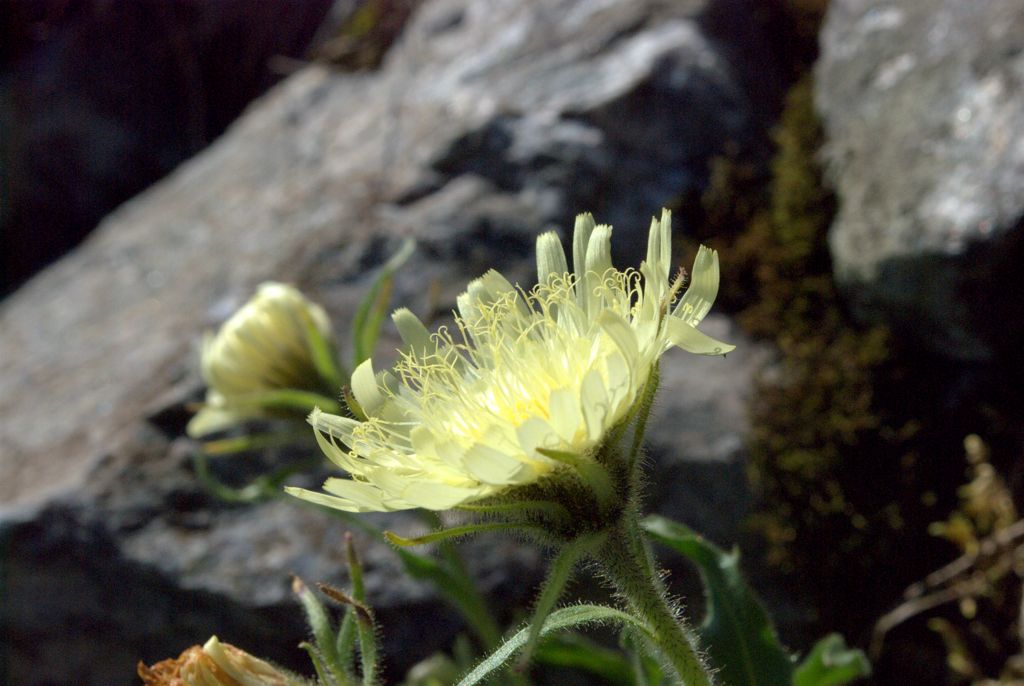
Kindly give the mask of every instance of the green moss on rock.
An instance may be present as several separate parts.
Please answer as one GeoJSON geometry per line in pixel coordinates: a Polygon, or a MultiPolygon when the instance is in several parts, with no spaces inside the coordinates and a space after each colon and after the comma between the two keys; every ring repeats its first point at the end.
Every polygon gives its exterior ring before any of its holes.
{"type": "Polygon", "coordinates": [[[937,512],[935,498],[922,497],[936,485],[921,476],[917,426],[912,413],[893,412],[890,394],[904,370],[892,354],[889,334],[883,327],[857,328],[846,316],[832,278],[826,233],[835,210],[835,199],[823,185],[817,154],[823,136],[813,108],[811,78],[807,75],[791,88],[775,137],[776,151],[766,179],[748,166],[732,160],[719,160],[712,166],[710,187],[704,198],[704,236],[711,235],[724,254],[723,299],[750,333],[774,342],[782,358],[761,378],[752,401],[751,476],[763,504],[750,523],[767,542],[767,561],[796,580],[816,579],[814,585],[800,584],[799,592],[819,610],[821,625],[861,636],[921,565],[909,564],[905,573],[879,577],[910,538],[918,537],[937,512]]]}

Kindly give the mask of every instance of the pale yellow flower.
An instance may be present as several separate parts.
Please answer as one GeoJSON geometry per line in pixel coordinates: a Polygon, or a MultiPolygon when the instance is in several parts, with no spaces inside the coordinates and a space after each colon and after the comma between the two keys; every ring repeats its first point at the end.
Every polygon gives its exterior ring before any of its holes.
{"type": "Polygon", "coordinates": [[[145,686],[309,686],[310,682],[290,674],[231,645],[222,643],[214,635],[202,647],[194,646],[186,650],[176,659],[168,659],[148,667],[139,662],[138,673],[145,686]]]}
{"type": "Polygon", "coordinates": [[[287,491],[306,500],[346,511],[386,511],[422,507],[439,511],[500,494],[510,488],[531,483],[554,472],[560,464],[537,450],[568,452],[587,460],[637,403],[660,356],[672,345],[697,354],[722,355],[734,348],[699,332],[696,327],[708,312],[719,288],[717,253],[701,246],[695,261],[691,285],[679,299],[682,277],[670,278],[670,213],[664,210],[661,221],[652,220],[646,258],[639,271],[614,269],[610,255],[611,226],[596,226],[590,214],[577,217],[573,241],[574,272],[570,272],[557,234],[547,233],[537,239],[538,285],[526,293],[492,270],[469,284],[468,291],[458,298],[457,337],[443,329],[432,335],[411,312],[400,308],[393,317],[407,348],[392,373],[375,375],[369,361],[357,368],[351,379],[352,391],[366,417],[365,422],[315,411],[309,419],[326,456],[351,475],[351,479],[328,478],[322,494],[292,487],[287,491]]]}
{"type": "Polygon", "coordinates": [[[316,365],[316,345],[331,341],[331,329],[328,317],[321,307],[309,301],[295,288],[284,284],[269,282],[261,285],[255,295],[223,325],[216,335],[208,335],[204,341],[201,359],[201,372],[208,389],[204,407],[189,423],[187,431],[190,436],[199,437],[266,414],[267,394],[284,389],[315,392],[327,390],[316,365]]]}

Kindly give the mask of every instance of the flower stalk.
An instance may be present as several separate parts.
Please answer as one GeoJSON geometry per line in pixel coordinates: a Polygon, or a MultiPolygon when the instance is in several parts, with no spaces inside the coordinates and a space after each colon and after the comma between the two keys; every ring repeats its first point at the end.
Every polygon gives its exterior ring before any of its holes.
{"type": "Polygon", "coordinates": [[[636,513],[631,508],[623,514],[622,519],[608,531],[604,544],[591,554],[608,579],[625,600],[630,610],[649,627],[663,660],[684,686],[712,686],[713,680],[696,646],[696,640],[678,609],[669,599],[656,568],[651,550],[642,536],[636,513]]]}

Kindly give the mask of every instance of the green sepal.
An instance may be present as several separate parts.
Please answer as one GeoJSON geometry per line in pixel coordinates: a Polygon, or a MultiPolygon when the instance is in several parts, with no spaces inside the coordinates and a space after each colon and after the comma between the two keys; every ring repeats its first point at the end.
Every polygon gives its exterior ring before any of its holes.
{"type": "Polygon", "coordinates": [[[615,489],[612,483],[611,478],[604,466],[593,460],[568,452],[542,448],[536,448],[537,452],[551,459],[566,465],[576,471],[584,481],[592,488],[598,499],[603,505],[612,502],[615,497],[615,489]]]}
{"type": "Polygon", "coordinates": [[[740,574],[738,551],[727,553],[683,525],[655,515],[642,520],[641,526],[653,539],[682,554],[697,565],[707,593],[707,609],[705,618],[699,629],[699,636],[721,683],[731,686],[776,686],[792,683],[793,666],[789,656],[780,643],[774,628],[760,600],[740,574]]]}
{"type": "Polygon", "coordinates": [[[531,519],[537,515],[546,515],[549,519],[560,522],[571,523],[572,517],[568,509],[558,502],[542,500],[526,500],[503,503],[483,504],[470,504],[458,505],[453,509],[486,515],[496,515],[509,516],[521,515],[531,519]]]}
{"type": "Polygon", "coordinates": [[[535,529],[539,527],[523,524],[515,524],[503,522],[487,522],[489,523],[471,524],[438,530],[422,536],[411,538],[407,538],[390,531],[383,532],[386,540],[396,546],[401,547],[409,547],[458,538],[473,534],[501,530],[514,530],[535,529]]]}

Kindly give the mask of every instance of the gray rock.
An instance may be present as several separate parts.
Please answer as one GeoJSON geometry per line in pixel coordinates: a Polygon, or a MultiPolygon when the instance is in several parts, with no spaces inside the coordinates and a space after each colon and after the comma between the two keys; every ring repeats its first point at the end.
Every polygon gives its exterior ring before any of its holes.
{"type": "Polygon", "coordinates": [[[711,314],[701,328],[711,335],[738,347],[726,357],[699,357],[672,350],[662,357],[660,390],[652,410],[646,441],[651,463],[649,470],[649,492],[652,508],[668,517],[682,521],[724,547],[734,544],[743,519],[752,504],[745,471],[745,452],[749,423],[747,408],[754,377],[772,361],[771,349],[746,337],[736,324],[724,316],[711,314]]]}
{"type": "Polygon", "coordinates": [[[5,12],[3,58],[0,64],[0,160],[0,294],[6,294],[52,260],[74,247],[115,207],[154,182],[214,140],[249,103],[279,79],[270,62],[302,56],[332,4],[342,11],[350,3],[319,0],[297,3],[287,0],[228,0],[220,2],[141,3],[130,0],[83,0],[73,3],[52,0],[12,4],[5,12]]]}
{"type": "MultiPolygon", "coordinates": [[[[732,37],[709,28],[706,3],[560,1],[521,3],[438,0],[424,4],[378,73],[343,76],[315,66],[299,72],[267,95],[217,143],[152,189],[123,206],[77,251],[29,283],[0,307],[0,543],[5,552],[0,611],[6,684],[130,684],[135,661],[167,658],[210,634],[286,664],[301,666],[306,657],[294,647],[304,630],[288,589],[290,571],[310,580],[344,583],[339,554],[345,523],[285,501],[243,507],[219,503],[202,491],[189,462],[190,444],[182,438],[187,403],[201,397],[196,356],[200,333],[222,321],[265,279],[291,280],[324,304],[342,329],[378,266],[405,236],[416,236],[419,248],[397,279],[394,298],[418,311],[450,309],[467,280],[494,266],[527,285],[532,278],[534,236],[553,227],[565,232],[576,212],[588,209],[617,226],[616,244],[624,259],[642,253],[650,214],[705,178],[706,161],[727,140],[763,144],[760,116],[772,98],[772,61],[745,32],[732,37]],[[765,78],[756,90],[746,87],[753,64],[765,78]]],[[[667,367],[663,406],[688,421],[656,436],[661,464],[736,465],[744,423],[737,403],[750,382],[751,366],[718,360],[684,361],[708,369],[694,385],[680,356],[667,367]]],[[[383,626],[391,676],[452,637],[458,623],[428,589],[404,579],[390,550],[362,536],[370,597],[383,626]]],[[[534,591],[541,554],[499,538],[475,542],[466,554],[485,589],[514,604],[534,591]]],[[[687,520],[686,503],[703,503],[709,522],[736,480],[696,482],[680,477],[679,490],[662,495],[687,520]]],[[[750,2],[715,2],[713,26],[744,25],[750,2]]],[[[423,525],[404,513],[375,520],[404,533],[423,525]]]]}
{"type": "Polygon", "coordinates": [[[1019,260],[1024,249],[1021,227],[1024,211],[1024,103],[1024,5],[1018,0],[837,0],[830,5],[821,40],[822,54],[816,69],[816,97],[827,130],[826,160],[841,202],[830,236],[836,276],[855,313],[865,321],[889,323],[906,340],[953,359],[981,360],[1021,342],[1022,329],[1014,312],[1023,307],[1019,260]]]}

